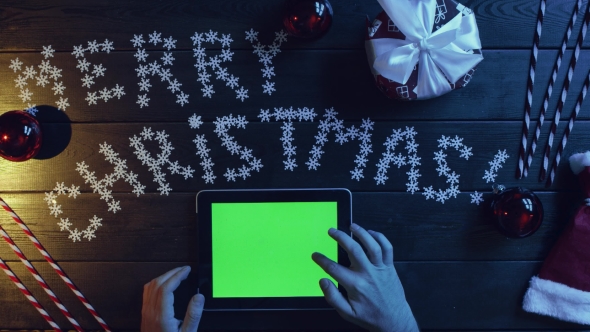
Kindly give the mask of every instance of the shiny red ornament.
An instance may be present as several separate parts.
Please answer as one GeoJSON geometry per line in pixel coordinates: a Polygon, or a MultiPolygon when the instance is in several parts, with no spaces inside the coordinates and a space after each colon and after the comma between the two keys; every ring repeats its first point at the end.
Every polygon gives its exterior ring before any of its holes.
{"type": "Polygon", "coordinates": [[[325,34],[332,24],[333,10],[328,0],[319,0],[315,1],[307,0],[287,0],[284,5],[283,22],[285,28],[288,34],[294,37],[301,38],[316,38],[325,34]]]}
{"type": "Polygon", "coordinates": [[[523,238],[531,235],[539,229],[543,219],[543,207],[541,202],[537,196],[529,190],[519,187],[504,190],[495,194],[492,205],[493,218],[497,228],[503,235],[514,238],[523,238]]]}
{"type": "Polygon", "coordinates": [[[40,151],[42,140],[42,135],[39,123],[35,118],[28,113],[23,111],[11,111],[0,115],[0,156],[11,161],[24,161],[34,157],[40,151]]]}

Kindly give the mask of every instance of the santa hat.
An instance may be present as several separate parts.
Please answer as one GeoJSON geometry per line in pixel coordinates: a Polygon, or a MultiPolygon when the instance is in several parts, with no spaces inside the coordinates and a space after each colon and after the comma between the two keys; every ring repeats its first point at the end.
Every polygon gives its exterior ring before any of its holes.
{"type": "Polygon", "coordinates": [[[585,204],[578,209],[572,222],[568,224],[562,234],[544,262],[538,276],[533,276],[523,302],[523,309],[526,311],[549,316],[566,321],[590,325],[590,151],[577,154],[570,157],[570,165],[573,172],[577,174],[586,196],[585,204]]]}

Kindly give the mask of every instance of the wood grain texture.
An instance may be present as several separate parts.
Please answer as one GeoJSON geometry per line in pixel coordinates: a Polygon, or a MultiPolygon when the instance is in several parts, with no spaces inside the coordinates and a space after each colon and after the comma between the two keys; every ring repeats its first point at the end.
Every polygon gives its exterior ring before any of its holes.
{"type": "MultiPolygon", "coordinates": [[[[140,92],[138,85],[140,81],[135,71],[138,64],[132,52],[86,55],[87,60],[94,64],[103,64],[107,69],[104,77],[99,77],[91,89],[82,87],[82,75],[76,67],[78,61],[69,53],[57,53],[50,62],[63,70],[64,94],[70,104],[65,113],[72,122],[185,122],[194,112],[207,120],[232,113],[246,116],[251,121],[256,121],[260,110],[275,107],[310,107],[322,112],[325,108],[334,107],[343,119],[354,120],[369,117],[374,120],[418,121],[423,120],[523,120],[529,51],[502,50],[484,51],[484,58],[467,86],[434,99],[416,102],[390,100],[381,93],[375,85],[364,50],[283,51],[274,59],[276,90],[271,96],[264,94],[261,85],[265,83],[257,57],[249,51],[235,51],[234,60],[226,66],[230,73],[239,77],[239,83],[249,90],[249,98],[242,102],[236,98],[236,93],[210,73],[215,92],[212,98],[203,97],[192,52],[174,52],[175,61],[171,71],[189,97],[189,104],[182,107],[176,103],[176,97],[167,89],[168,85],[157,77],[151,77],[150,106],[142,108],[136,103],[140,92]],[[89,106],[86,100],[87,92],[114,87],[116,83],[125,87],[126,96],[89,106]]],[[[0,102],[5,110],[26,108],[27,104],[22,102],[14,82],[19,74],[8,68],[11,60],[17,57],[27,66],[38,66],[44,58],[41,54],[17,53],[0,53],[0,102]]],[[[557,54],[554,50],[540,51],[534,88],[531,120],[538,119],[541,104],[557,54]]],[[[590,51],[583,50],[580,55],[578,63],[562,114],[562,119],[568,119],[590,68],[590,51]]],[[[51,89],[53,83],[44,88],[29,80],[28,89],[33,92],[31,104],[55,106],[58,98],[51,89]]],[[[572,52],[567,51],[551,97],[546,117],[548,121],[554,116],[572,52]]],[[[590,103],[585,102],[577,119],[590,119],[590,103]]],[[[159,60],[163,52],[149,52],[148,61],[159,60]]],[[[219,52],[207,51],[211,57],[219,52]]]]}
{"type": "MultiPolygon", "coordinates": [[[[128,168],[139,174],[139,181],[147,186],[147,192],[156,192],[157,184],[152,181],[153,177],[146,166],[142,166],[129,145],[129,138],[140,134],[144,127],[170,134],[170,141],[174,147],[170,159],[179,161],[180,165],[189,165],[196,170],[193,177],[186,180],[180,175],[166,175],[174,191],[181,192],[195,192],[203,189],[248,188],[329,187],[346,187],[354,191],[387,191],[406,192],[408,166],[393,167],[388,170],[388,179],[384,185],[377,185],[374,178],[377,174],[379,160],[386,149],[383,144],[394,129],[414,127],[417,132],[418,155],[421,159],[419,184],[421,188],[432,185],[436,188],[446,188],[445,178],[438,176],[434,152],[440,150],[438,140],[442,135],[463,137],[464,144],[472,148],[473,156],[466,160],[459,157],[459,153],[453,149],[446,150],[449,167],[460,175],[459,190],[487,192],[492,184],[482,178],[498,150],[506,150],[510,157],[499,171],[496,180],[508,187],[521,186],[538,191],[545,190],[544,183],[539,183],[536,176],[541,166],[541,153],[537,153],[532,165],[529,178],[518,180],[513,178],[513,168],[516,162],[520,123],[512,121],[483,121],[477,123],[477,130],[472,130],[474,123],[467,121],[384,122],[375,123],[372,135],[373,152],[369,154],[364,178],[359,181],[351,179],[350,171],[355,167],[354,158],[359,152],[359,141],[336,144],[334,133],[330,133],[317,170],[309,170],[305,163],[315,142],[314,136],[318,133],[318,123],[294,122],[293,145],[297,146],[296,159],[299,166],[292,171],[284,170],[281,122],[249,123],[245,129],[232,129],[228,132],[241,145],[253,149],[253,156],[261,159],[264,167],[245,180],[240,179],[229,183],[223,175],[227,168],[238,168],[243,164],[237,155],[232,156],[222,145],[220,138],[214,133],[215,125],[207,122],[198,130],[191,129],[184,123],[72,124],[72,136],[69,146],[58,156],[44,160],[31,160],[21,163],[0,163],[1,192],[35,191],[44,192],[52,190],[58,182],[64,182],[68,185],[75,184],[85,192],[92,191],[75,169],[77,162],[85,161],[100,178],[113,171],[113,166],[104,160],[104,155],[99,153],[99,144],[106,142],[127,161],[128,168]],[[197,134],[204,134],[214,163],[213,170],[217,178],[214,184],[206,184],[202,177],[204,173],[193,140],[197,134]]],[[[569,155],[586,150],[590,132],[590,121],[579,121],[574,128],[558,169],[556,182],[550,190],[569,191],[576,190],[577,184],[567,161],[569,155]]],[[[115,192],[131,192],[133,188],[122,180],[112,187],[115,192]]],[[[156,142],[147,143],[146,147],[154,157],[160,152],[156,142]]],[[[547,138],[549,123],[545,122],[539,143],[544,144],[547,138]]],[[[359,127],[360,122],[347,122],[343,125],[359,127]]],[[[396,148],[396,153],[405,153],[403,144],[396,148]]],[[[563,133],[559,130],[556,140],[560,140],[563,133]]],[[[58,127],[67,125],[53,124],[47,127],[58,127]]],[[[417,202],[423,198],[416,197],[417,202]]],[[[564,129],[566,124],[559,126],[564,129]]]]}
{"type": "MultiPolygon", "coordinates": [[[[244,39],[244,31],[253,28],[266,34],[265,38],[270,42],[274,32],[282,28],[281,17],[282,1],[266,0],[262,1],[230,0],[208,2],[181,0],[163,2],[155,0],[138,0],[119,2],[111,0],[97,1],[82,4],[74,0],[66,0],[50,3],[40,0],[26,1],[4,0],[0,7],[0,31],[4,32],[0,45],[1,50],[41,50],[41,45],[47,45],[46,32],[60,30],[59,37],[50,42],[54,48],[61,50],[71,49],[71,42],[81,43],[93,39],[103,40],[107,38],[128,49],[134,49],[129,41],[133,33],[146,35],[155,29],[167,36],[171,35],[179,40],[178,48],[189,50],[192,46],[188,38],[196,31],[207,31],[211,29],[226,33],[231,33],[235,40],[234,47],[243,48],[251,46],[244,39]],[[146,21],[150,22],[148,27],[144,26],[146,21]]],[[[539,2],[528,0],[463,0],[458,2],[472,9],[475,13],[484,49],[512,48],[531,49],[539,2]]],[[[332,28],[323,38],[313,41],[290,40],[284,47],[289,48],[314,49],[362,48],[367,15],[371,20],[382,10],[376,1],[333,1],[334,19],[332,28]]],[[[559,48],[575,1],[548,1],[540,48],[559,48]]],[[[580,28],[579,20],[575,30],[580,28]]],[[[584,47],[590,44],[587,40],[584,47]]]]}
{"type": "MultiPolygon", "coordinates": [[[[491,329],[567,329],[571,330],[584,328],[579,325],[561,322],[553,319],[524,312],[520,305],[530,278],[539,272],[540,262],[509,262],[400,262],[395,264],[409,303],[422,329],[471,330],[486,326],[491,329]]],[[[177,317],[182,317],[190,297],[196,293],[197,281],[195,277],[193,262],[164,263],[95,263],[78,262],[74,263],[60,263],[63,268],[104,318],[108,324],[116,330],[137,330],[140,320],[142,290],[144,283],[177,266],[192,265],[193,271],[176,292],[175,305],[177,317]],[[116,297],[116,301],[104,294],[126,294],[116,297]]],[[[266,331],[291,330],[360,331],[357,326],[345,321],[334,311],[302,311],[298,312],[252,312],[228,313],[204,312],[199,331],[217,331],[222,330],[243,331],[262,330],[266,331]]],[[[4,308],[0,313],[0,320],[6,328],[33,329],[46,329],[45,323],[8,278],[0,278],[0,287],[6,295],[0,298],[0,304],[4,308]]],[[[36,267],[84,328],[95,329],[100,328],[61,280],[46,263],[34,263],[36,267]]],[[[60,326],[69,327],[66,321],[21,264],[9,264],[32,292],[54,317],[60,326]]]]}
{"type": "MultiPolygon", "coordinates": [[[[46,146],[61,153],[17,164],[0,160],[0,194],[17,212],[114,330],[139,330],[142,284],[179,265],[198,266],[197,219],[194,196],[201,189],[246,188],[345,187],[353,191],[353,220],[365,228],[383,232],[395,248],[396,267],[405,288],[405,293],[422,330],[463,330],[581,330],[585,327],[523,312],[520,305],[531,276],[535,275],[583,197],[566,160],[571,154],[587,150],[590,139],[589,101],[583,104],[551,189],[536,181],[542,154],[575,40],[571,40],[555,86],[528,179],[514,180],[526,89],[526,81],[539,0],[459,0],[476,13],[484,57],[468,86],[432,100],[409,102],[389,100],[375,87],[364,49],[365,20],[382,11],[377,1],[332,1],[335,14],[332,29],[322,38],[311,41],[289,38],[273,61],[277,91],[270,96],[262,94],[261,64],[244,36],[251,27],[259,31],[262,44],[270,44],[281,25],[281,1],[218,0],[214,1],[105,0],[79,1],[4,0],[0,5],[0,113],[25,107],[13,80],[19,75],[8,67],[17,56],[27,66],[40,65],[42,46],[50,45],[58,51],[50,63],[61,69],[70,105],[65,113],[42,113],[39,117],[46,135],[46,146]],[[390,167],[386,185],[376,185],[377,164],[385,149],[383,144],[394,128],[414,127],[421,161],[419,187],[447,188],[445,178],[437,176],[434,158],[441,135],[462,137],[474,154],[467,162],[455,151],[447,150],[449,167],[460,175],[459,195],[443,204],[406,192],[408,167],[390,167]],[[520,186],[535,190],[545,207],[544,223],[534,236],[518,240],[501,237],[487,217],[491,185],[481,178],[497,151],[506,149],[510,157],[498,173],[497,182],[509,187],[520,186]],[[138,93],[137,61],[130,40],[135,33],[146,36],[155,30],[178,40],[171,71],[189,97],[189,104],[181,107],[158,77],[151,78],[150,107],[140,108],[136,103],[138,93]],[[213,78],[215,93],[212,98],[203,98],[189,36],[210,30],[232,35],[233,62],[226,63],[229,72],[238,77],[251,96],[242,103],[224,83],[213,78]],[[364,117],[376,121],[365,178],[355,182],[350,175],[359,146],[359,141],[338,145],[331,132],[317,171],[309,171],[306,165],[324,109],[334,107],[345,126],[358,125],[364,117]],[[173,191],[168,197],[159,195],[151,174],[134,155],[128,139],[146,127],[167,132],[174,149],[171,158],[196,170],[192,179],[166,175],[173,191]],[[85,161],[100,178],[114,169],[97,150],[104,141],[113,146],[146,187],[146,194],[136,197],[128,184],[118,181],[113,188],[114,197],[121,201],[122,210],[113,215],[75,170],[76,162],[85,161]],[[73,46],[109,38],[117,49],[110,54],[86,54],[87,61],[107,67],[106,75],[97,79],[91,91],[122,84],[127,95],[89,107],[75,57],[71,54],[73,46]],[[231,129],[229,133],[261,159],[264,167],[245,181],[227,182],[223,175],[226,169],[241,166],[241,160],[227,151],[214,131],[215,118],[231,114],[245,116],[250,122],[245,129],[231,129]],[[96,214],[104,219],[93,240],[73,244],[59,228],[42,197],[59,182],[81,186],[83,193],[76,199],[61,196],[58,200],[74,228],[86,228],[88,219],[96,214]],[[258,115],[261,109],[312,107],[318,115],[315,123],[294,123],[297,167],[293,172],[284,170],[281,122],[261,123],[258,115]],[[198,133],[205,135],[217,178],[214,185],[204,183],[193,139],[198,133]],[[205,123],[197,130],[190,129],[186,121],[193,113],[201,116],[205,123]],[[488,193],[483,205],[470,204],[470,194],[475,191],[488,193]]],[[[342,319],[335,311],[334,312],[204,313],[200,331],[361,331],[342,319]]],[[[548,1],[541,38],[533,97],[531,131],[535,124],[545,89],[575,1],[548,1]]],[[[7,214],[0,214],[0,222],[81,324],[88,329],[100,328],[7,214]]],[[[47,329],[47,325],[7,277],[0,278],[0,329],[47,329]]],[[[558,143],[590,67],[590,41],[585,41],[554,142],[558,143]]],[[[0,253],[62,327],[71,328],[6,244],[0,246],[0,253]]],[[[176,314],[180,319],[196,287],[194,272],[176,293],[176,314]]],[[[34,105],[55,105],[56,97],[50,87],[42,88],[29,80],[34,105]]],[[[149,62],[163,56],[162,46],[147,45],[149,62]]],[[[207,49],[207,56],[219,55],[219,45],[207,49]]],[[[160,151],[154,143],[146,148],[154,155],[160,151]]],[[[581,25],[580,16],[572,34],[576,37],[581,25]]]]}
{"type": "MultiPolygon", "coordinates": [[[[574,193],[539,193],[545,212],[543,224],[533,236],[520,240],[508,239],[497,232],[487,210],[492,196],[488,194],[484,205],[469,204],[469,192],[462,193],[443,205],[408,194],[394,193],[354,192],[353,197],[353,220],[363,227],[383,233],[395,248],[396,261],[412,261],[541,260],[546,256],[576,208],[581,204],[582,196],[574,193]]],[[[198,217],[195,213],[195,193],[181,193],[163,197],[157,194],[148,194],[139,198],[126,194],[114,194],[115,198],[121,201],[122,210],[115,215],[106,212],[106,206],[96,194],[84,194],[75,200],[61,200],[65,216],[73,223],[72,228],[85,229],[89,219],[95,214],[103,218],[102,226],[98,228],[95,239],[72,243],[67,232],[61,232],[57,224],[59,220],[50,215],[40,194],[9,194],[3,196],[57,261],[166,262],[198,261],[198,217]]],[[[5,215],[0,215],[3,227],[30,260],[40,261],[44,259],[16,224],[5,215]]],[[[19,261],[8,246],[3,241],[0,245],[0,257],[6,261],[19,261]]]]}

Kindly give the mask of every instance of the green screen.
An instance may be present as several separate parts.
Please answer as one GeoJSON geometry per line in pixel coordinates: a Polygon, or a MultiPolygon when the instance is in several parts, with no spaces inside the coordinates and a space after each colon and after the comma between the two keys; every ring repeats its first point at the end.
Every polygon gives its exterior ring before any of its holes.
{"type": "Polygon", "coordinates": [[[321,278],[329,278],[337,285],[336,281],[324,272],[311,258],[312,253],[316,251],[337,262],[338,243],[326,233],[330,227],[337,228],[337,202],[274,202],[270,203],[212,203],[212,256],[213,298],[238,297],[299,297],[324,296],[318,283],[321,278]]]}

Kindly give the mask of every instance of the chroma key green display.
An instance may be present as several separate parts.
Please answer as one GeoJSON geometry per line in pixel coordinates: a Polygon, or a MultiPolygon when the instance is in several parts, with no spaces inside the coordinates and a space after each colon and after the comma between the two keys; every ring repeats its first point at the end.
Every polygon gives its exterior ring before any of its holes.
{"type": "Polygon", "coordinates": [[[326,233],[330,227],[337,228],[337,202],[267,202],[263,203],[212,203],[212,236],[213,298],[266,297],[301,297],[324,296],[318,284],[321,278],[330,278],[337,287],[337,282],[323,271],[311,258],[312,253],[318,251],[337,263],[338,243],[326,233]]]}

